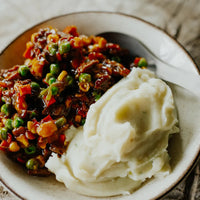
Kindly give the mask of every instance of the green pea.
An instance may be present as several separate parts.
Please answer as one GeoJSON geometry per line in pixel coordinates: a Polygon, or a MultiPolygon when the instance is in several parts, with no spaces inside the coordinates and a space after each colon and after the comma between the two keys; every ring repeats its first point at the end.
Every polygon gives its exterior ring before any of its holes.
{"type": "Polygon", "coordinates": [[[39,166],[39,165],[38,161],[34,158],[29,159],[26,163],[27,170],[28,169],[33,170],[37,170],[39,166]]]}
{"type": "Polygon", "coordinates": [[[15,117],[13,121],[13,124],[12,124],[14,128],[17,128],[23,125],[24,123],[24,121],[19,117],[15,117]]]}
{"type": "Polygon", "coordinates": [[[40,85],[36,82],[31,82],[31,88],[37,90],[41,89],[40,88],[40,85]]]}
{"type": "Polygon", "coordinates": [[[66,41],[62,42],[59,46],[59,50],[60,54],[63,54],[69,52],[71,47],[70,44],[70,43],[71,42],[66,41]]]}
{"type": "Polygon", "coordinates": [[[66,124],[67,121],[65,117],[62,117],[58,119],[55,121],[55,123],[57,127],[61,127],[66,124]]]}
{"type": "Polygon", "coordinates": [[[3,104],[1,107],[1,111],[4,115],[8,116],[10,113],[10,105],[8,104],[3,104]]]}
{"type": "Polygon", "coordinates": [[[57,95],[59,90],[58,87],[55,86],[51,87],[52,96],[53,95],[57,95]]]}
{"type": "Polygon", "coordinates": [[[92,93],[95,99],[96,102],[99,98],[100,100],[101,94],[102,93],[95,91],[92,93]]]}
{"type": "Polygon", "coordinates": [[[142,57],[142,59],[141,57],[138,63],[138,66],[141,67],[146,67],[147,66],[147,62],[145,58],[142,57]]]}
{"type": "Polygon", "coordinates": [[[19,74],[24,77],[27,76],[27,75],[29,71],[29,67],[25,65],[21,65],[18,70],[19,74]]]}
{"type": "Polygon", "coordinates": [[[82,127],[85,123],[86,119],[84,117],[81,121],[81,122],[82,127]]]}
{"type": "Polygon", "coordinates": [[[3,140],[7,140],[8,135],[7,131],[8,131],[6,127],[4,127],[0,129],[0,133],[1,137],[3,140]]]}
{"type": "Polygon", "coordinates": [[[12,122],[13,124],[13,120],[11,119],[7,119],[5,123],[5,127],[11,130],[13,129],[12,122]]]}
{"type": "Polygon", "coordinates": [[[50,67],[50,73],[54,74],[52,75],[57,75],[60,71],[59,65],[57,64],[51,64],[50,67]]]}
{"type": "Polygon", "coordinates": [[[2,95],[1,100],[4,104],[5,103],[5,99],[2,95]]]}
{"type": "Polygon", "coordinates": [[[50,85],[56,82],[56,78],[55,77],[51,77],[48,82],[49,84],[50,85]]]}
{"type": "Polygon", "coordinates": [[[69,75],[68,74],[65,78],[65,83],[68,85],[72,85],[73,83],[73,77],[69,75]]]}
{"type": "Polygon", "coordinates": [[[87,83],[91,82],[91,75],[87,73],[81,73],[79,77],[79,82],[87,82],[87,83]]]}
{"type": "Polygon", "coordinates": [[[35,153],[36,151],[36,147],[32,145],[30,146],[25,148],[24,150],[27,155],[30,155],[35,153]]]}
{"type": "Polygon", "coordinates": [[[52,43],[48,45],[48,49],[51,55],[55,55],[57,51],[58,47],[59,46],[55,43],[52,43]]]}

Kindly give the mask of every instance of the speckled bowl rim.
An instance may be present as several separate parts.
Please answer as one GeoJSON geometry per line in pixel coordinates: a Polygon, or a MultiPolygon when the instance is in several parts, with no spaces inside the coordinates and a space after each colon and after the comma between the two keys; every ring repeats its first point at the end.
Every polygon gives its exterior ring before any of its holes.
{"type": "MultiPolygon", "coordinates": [[[[7,43],[7,45],[5,45],[4,49],[0,51],[0,56],[2,55],[7,48],[25,33],[29,31],[35,27],[47,22],[51,20],[66,16],[88,13],[100,14],[104,14],[102,13],[113,15],[111,14],[117,15],[121,15],[126,17],[135,19],[151,26],[156,29],[160,30],[163,34],[167,36],[177,44],[183,51],[190,61],[192,61],[192,62],[196,69],[199,74],[200,74],[200,68],[192,57],[190,53],[188,52],[184,46],[168,33],[164,30],[158,26],[139,17],[132,15],[119,12],[99,11],[82,11],[78,12],[73,12],[61,15],[58,15],[42,21],[32,26],[24,31],[16,37],[10,42],[7,43]]],[[[186,167],[188,168],[184,170],[181,177],[175,182],[174,183],[170,188],[168,188],[156,197],[158,200],[164,197],[178,185],[186,178],[188,177],[192,170],[193,170],[200,159],[200,147],[199,150],[193,161],[190,166],[186,167]]],[[[20,199],[24,200],[26,199],[21,196],[11,188],[9,186],[0,176],[0,180],[7,189],[14,195],[20,199]]]]}

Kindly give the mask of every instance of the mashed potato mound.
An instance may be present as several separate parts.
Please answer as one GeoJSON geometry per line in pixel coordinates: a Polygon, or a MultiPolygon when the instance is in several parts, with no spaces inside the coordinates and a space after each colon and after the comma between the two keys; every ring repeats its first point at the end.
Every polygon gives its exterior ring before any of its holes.
{"type": "Polygon", "coordinates": [[[124,194],[129,194],[139,187],[145,180],[152,177],[164,176],[170,173],[169,156],[167,150],[169,135],[178,131],[177,124],[178,120],[176,115],[174,102],[171,90],[166,83],[159,79],[155,78],[154,74],[147,70],[136,68],[129,75],[111,88],[94,104],[89,109],[84,127],[76,128],[72,127],[66,133],[68,140],[71,140],[67,151],[60,159],[55,155],[48,160],[46,166],[51,172],[55,173],[57,180],[63,182],[69,189],[81,194],[92,196],[110,196],[124,194]]]}

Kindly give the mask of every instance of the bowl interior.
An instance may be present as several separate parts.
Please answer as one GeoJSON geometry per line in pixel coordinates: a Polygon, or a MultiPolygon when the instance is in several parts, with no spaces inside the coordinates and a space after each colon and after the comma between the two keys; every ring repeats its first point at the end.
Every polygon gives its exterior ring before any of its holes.
{"type": "MultiPolygon", "coordinates": [[[[22,55],[25,49],[26,42],[30,40],[31,34],[40,28],[50,26],[63,30],[68,25],[76,25],[80,34],[93,35],[106,31],[116,31],[131,35],[139,39],[160,58],[173,65],[195,73],[197,73],[197,69],[191,58],[181,46],[161,30],[152,25],[137,18],[125,15],[115,13],[99,12],[82,12],[65,15],[48,20],[28,30],[15,39],[6,49],[1,52],[0,59],[0,64],[1,68],[8,68],[16,64],[23,64],[23,59],[22,55]]],[[[180,126],[180,133],[175,135],[170,141],[169,146],[169,152],[171,157],[172,173],[162,180],[154,179],[147,181],[142,187],[132,194],[128,196],[120,196],[109,198],[102,198],[106,199],[128,200],[133,199],[154,199],[163,195],[181,180],[194,163],[199,153],[199,143],[200,139],[199,128],[200,112],[196,112],[200,109],[200,100],[186,90],[174,85],[170,85],[173,91],[177,108],[180,126]]],[[[87,197],[76,194],[66,189],[63,184],[57,182],[53,176],[47,178],[31,177],[27,175],[18,165],[10,160],[2,153],[0,153],[0,161],[1,169],[0,176],[2,181],[15,193],[20,197],[27,199],[61,199],[75,199],[73,200],[96,199],[93,197],[87,197]]]]}

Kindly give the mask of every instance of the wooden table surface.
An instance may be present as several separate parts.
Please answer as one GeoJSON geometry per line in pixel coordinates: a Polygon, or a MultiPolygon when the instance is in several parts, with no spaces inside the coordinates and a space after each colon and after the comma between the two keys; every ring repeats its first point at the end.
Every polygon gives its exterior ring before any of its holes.
{"type": "MultiPolygon", "coordinates": [[[[0,49],[4,47],[9,41],[16,37],[19,33],[38,22],[56,15],[79,11],[94,10],[115,11],[137,16],[150,22],[151,22],[160,27],[170,34],[182,44],[194,59],[200,68],[200,0],[144,0],[108,0],[104,1],[100,0],[66,0],[54,1],[42,0],[44,1],[36,0],[32,1],[18,0],[0,0],[0,24],[2,28],[0,30],[0,49]],[[43,6],[48,4],[48,9],[44,11],[43,6]],[[67,2],[69,6],[64,6],[67,2]],[[10,24],[8,26],[2,26],[4,25],[10,24]]],[[[161,199],[163,200],[200,200],[200,162],[199,162],[189,176],[167,195],[161,199]]],[[[12,194],[0,183],[0,199],[5,200],[16,200],[17,198],[12,194]]]]}

